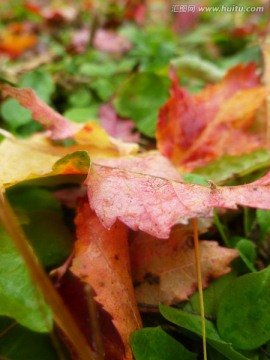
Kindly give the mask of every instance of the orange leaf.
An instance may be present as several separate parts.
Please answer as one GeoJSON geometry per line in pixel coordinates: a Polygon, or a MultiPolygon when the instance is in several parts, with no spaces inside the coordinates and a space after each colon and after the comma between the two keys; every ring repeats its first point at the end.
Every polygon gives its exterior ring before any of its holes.
{"type": "MultiPolygon", "coordinates": [[[[144,308],[148,309],[152,307],[157,308],[160,302],[167,305],[174,304],[186,300],[197,289],[197,281],[195,261],[192,231],[191,226],[177,226],[172,230],[170,238],[166,241],[162,241],[154,237],[142,232],[137,233],[130,246],[130,254],[132,273],[137,301],[144,308]]],[[[237,250],[220,247],[216,241],[200,241],[201,268],[202,272],[203,286],[206,287],[209,278],[213,279],[222,276],[230,271],[228,264],[238,256],[237,250]]]]}
{"type": "Polygon", "coordinates": [[[185,222],[188,218],[206,217],[211,216],[213,208],[220,208],[237,209],[237,205],[266,209],[270,209],[270,172],[263,178],[253,183],[245,185],[232,187],[228,186],[221,187],[212,185],[210,187],[182,182],[177,177],[177,171],[166,158],[156,155],[149,155],[141,157],[131,157],[116,159],[105,159],[93,165],[86,180],[88,187],[88,195],[91,208],[95,211],[103,225],[109,229],[118,219],[134,230],[139,229],[159,238],[168,238],[172,226],[180,222],[185,222]]]}
{"type": "Polygon", "coordinates": [[[254,121],[256,112],[263,103],[266,97],[266,89],[260,85],[255,66],[251,64],[247,66],[239,65],[229,70],[227,74],[221,82],[215,85],[208,86],[198,94],[191,96],[186,90],[179,87],[177,77],[173,75],[170,98],[160,111],[156,135],[159,149],[161,153],[171,159],[176,165],[180,165],[186,170],[191,170],[219,157],[225,153],[234,155],[250,151],[262,146],[263,141],[262,136],[251,134],[248,130],[254,121]],[[238,140],[232,142],[232,138],[238,140]]]}
{"type": "Polygon", "coordinates": [[[71,270],[76,275],[82,280],[90,285],[96,293],[95,300],[100,303],[107,312],[112,316],[114,325],[121,335],[126,351],[126,359],[132,359],[132,353],[129,342],[130,333],[141,327],[141,321],[138,311],[131,279],[128,248],[128,241],[127,237],[128,231],[127,227],[119,222],[115,223],[109,231],[102,226],[94,212],[90,210],[88,202],[84,201],[79,205],[75,221],[77,228],[77,240],[75,246],[75,256],[71,270]]]}
{"type": "Polygon", "coordinates": [[[21,23],[23,24],[17,23],[12,23],[0,36],[0,53],[5,53],[13,59],[15,59],[22,55],[24,51],[31,48],[35,46],[37,42],[37,38],[35,34],[31,33],[27,28],[27,24],[21,23]]]}

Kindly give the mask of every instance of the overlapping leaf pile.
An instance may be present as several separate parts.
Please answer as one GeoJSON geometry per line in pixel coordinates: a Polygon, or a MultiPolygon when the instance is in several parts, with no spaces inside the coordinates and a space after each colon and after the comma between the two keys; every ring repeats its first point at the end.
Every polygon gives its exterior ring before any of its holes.
{"type": "MultiPolygon", "coordinates": [[[[225,154],[240,155],[265,146],[264,130],[266,126],[265,118],[258,110],[262,111],[267,93],[265,88],[261,85],[254,64],[238,66],[230,70],[220,83],[209,86],[196,95],[190,96],[186,90],[179,88],[177,76],[173,73],[170,98],[160,110],[157,128],[157,145],[162,154],[157,151],[138,153],[138,144],[127,143],[109,136],[104,129],[91,122],[81,125],[72,123],[43,102],[31,89],[16,88],[3,84],[3,94],[18,100],[47,131],[23,141],[8,136],[0,145],[1,163],[1,184],[3,192],[17,184],[48,184],[79,183],[82,187],[80,191],[67,190],[55,195],[71,208],[76,204],[76,237],[74,257],[70,269],[81,281],[89,284],[95,293],[95,299],[111,317],[124,345],[126,359],[132,359],[129,336],[142,325],[137,303],[145,309],[157,307],[160,302],[170,305],[187,299],[196,290],[196,281],[191,226],[187,224],[189,219],[212,217],[214,208],[237,209],[238,205],[270,210],[270,173],[250,184],[235,186],[200,185],[184,181],[177,167],[190,170],[216,159],[225,154]],[[72,145],[66,147],[54,141],[72,139],[72,145]]],[[[209,278],[217,278],[230,271],[229,263],[239,255],[235,249],[224,248],[212,241],[201,241],[203,285],[207,286],[209,278]]],[[[202,225],[201,232],[205,232],[207,227],[202,225]]]]}
{"type": "Polygon", "coordinates": [[[174,164],[188,171],[214,160],[225,154],[237,155],[245,153],[264,146],[265,142],[265,122],[256,128],[256,113],[266,99],[266,89],[261,85],[254,63],[247,66],[239,65],[229,70],[221,82],[217,84],[208,86],[200,92],[192,96],[184,89],[180,88],[174,73],[172,75],[171,97],[160,111],[157,132],[158,147],[162,154],[171,159],[174,164]]]}

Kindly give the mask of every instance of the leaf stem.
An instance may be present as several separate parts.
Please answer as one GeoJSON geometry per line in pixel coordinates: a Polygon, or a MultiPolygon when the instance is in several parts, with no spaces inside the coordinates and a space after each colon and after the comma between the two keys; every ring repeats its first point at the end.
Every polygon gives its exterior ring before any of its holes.
{"type": "Polygon", "coordinates": [[[230,247],[230,244],[227,236],[223,228],[222,222],[221,224],[216,208],[215,210],[214,208],[214,222],[219,231],[221,236],[224,243],[227,247],[230,247]]]}
{"type": "Polygon", "coordinates": [[[207,360],[207,355],[206,338],[205,317],[204,310],[204,306],[203,291],[202,284],[201,267],[200,262],[199,243],[197,226],[197,222],[196,218],[192,219],[194,238],[195,259],[197,276],[198,288],[199,295],[200,309],[201,321],[202,329],[203,349],[203,360],[207,360]]]}

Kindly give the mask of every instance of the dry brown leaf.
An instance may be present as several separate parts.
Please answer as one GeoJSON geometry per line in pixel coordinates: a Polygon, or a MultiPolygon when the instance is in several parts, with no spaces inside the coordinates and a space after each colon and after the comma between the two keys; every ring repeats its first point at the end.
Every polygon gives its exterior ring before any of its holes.
{"type": "MultiPolygon", "coordinates": [[[[134,281],[136,297],[139,305],[145,309],[157,308],[159,303],[170,305],[186,300],[197,289],[197,280],[195,260],[192,231],[191,227],[182,225],[174,228],[169,239],[164,241],[149,235],[143,232],[138,232],[133,239],[130,248],[130,255],[133,281],[134,281]]],[[[203,287],[207,287],[209,278],[213,279],[222,276],[230,271],[229,263],[238,256],[237,250],[220,247],[216,241],[200,241],[201,272],[203,283],[203,287]]]]}

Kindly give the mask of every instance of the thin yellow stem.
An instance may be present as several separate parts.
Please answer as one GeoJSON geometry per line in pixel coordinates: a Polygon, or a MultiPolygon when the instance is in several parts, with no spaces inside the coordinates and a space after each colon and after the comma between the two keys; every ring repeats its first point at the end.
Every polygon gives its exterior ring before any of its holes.
{"type": "Polygon", "coordinates": [[[203,356],[204,360],[207,360],[207,354],[206,339],[205,318],[204,309],[203,290],[202,286],[201,267],[200,262],[199,243],[197,225],[197,221],[196,219],[192,219],[194,238],[195,259],[198,286],[199,298],[200,306],[200,310],[202,329],[203,349],[203,356]]]}

